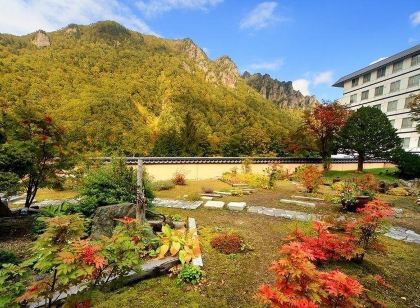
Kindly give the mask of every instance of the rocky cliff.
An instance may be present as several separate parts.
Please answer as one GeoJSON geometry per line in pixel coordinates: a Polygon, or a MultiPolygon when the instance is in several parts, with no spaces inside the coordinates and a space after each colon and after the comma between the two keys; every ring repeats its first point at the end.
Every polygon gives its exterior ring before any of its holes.
{"type": "Polygon", "coordinates": [[[242,77],[247,83],[250,86],[257,90],[261,95],[267,99],[276,103],[281,107],[299,108],[303,108],[312,107],[319,103],[314,96],[306,96],[302,95],[299,91],[294,90],[291,81],[286,82],[271,78],[271,76],[267,74],[262,75],[261,73],[251,74],[249,72],[245,72],[242,77]]]}

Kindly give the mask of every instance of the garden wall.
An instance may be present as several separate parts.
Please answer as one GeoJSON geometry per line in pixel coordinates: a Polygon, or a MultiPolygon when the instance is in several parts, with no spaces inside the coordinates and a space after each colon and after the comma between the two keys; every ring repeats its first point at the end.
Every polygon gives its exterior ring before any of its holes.
{"type": "MultiPolygon", "coordinates": [[[[176,172],[182,172],[189,180],[200,180],[220,177],[224,173],[236,168],[240,171],[242,167],[242,163],[245,158],[235,157],[146,157],[142,158],[146,171],[156,180],[167,180],[172,178],[176,172]]],[[[258,158],[248,158],[254,162],[250,165],[252,172],[259,173],[263,173],[266,168],[275,163],[283,167],[283,169],[291,173],[298,167],[305,164],[315,164],[322,168],[322,164],[319,158],[289,158],[285,157],[277,158],[272,158],[256,157],[258,158]]],[[[357,169],[357,161],[353,159],[333,159],[331,166],[331,170],[339,170],[341,171],[357,169]]],[[[395,166],[384,160],[370,160],[364,164],[366,169],[377,168],[389,168],[395,166]]],[[[135,168],[137,163],[138,158],[132,157],[127,157],[127,162],[135,168]]],[[[98,158],[109,162],[110,158],[98,158]]]]}

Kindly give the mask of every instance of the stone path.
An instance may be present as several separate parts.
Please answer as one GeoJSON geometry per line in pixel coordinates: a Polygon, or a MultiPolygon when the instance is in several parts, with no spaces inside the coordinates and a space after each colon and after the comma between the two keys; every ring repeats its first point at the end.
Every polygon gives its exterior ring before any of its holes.
{"type": "Polygon", "coordinates": [[[320,218],[318,215],[310,214],[302,212],[287,210],[276,208],[269,208],[258,206],[251,206],[248,208],[248,212],[253,213],[259,214],[276,217],[280,217],[290,219],[294,219],[302,221],[307,221],[320,218]]]}
{"type": "Polygon", "coordinates": [[[302,206],[306,207],[310,207],[314,208],[316,205],[315,203],[311,202],[302,201],[296,200],[284,199],[280,199],[279,202],[284,203],[293,204],[302,206]]]}
{"type": "Polygon", "coordinates": [[[420,235],[413,231],[405,228],[399,227],[391,227],[387,233],[384,234],[389,237],[397,240],[401,240],[406,242],[410,242],[418,244],[420,244],[420,235]]]}
{"type": "Polygon", "coordinates": [[[192,210],[196,209],[200,206],[202,205],[203,201],[190,201],[180,200],[166,199],[156,198],[153,200],[153,204],[158,207],[162,207],[175,208],[192,210]]]}

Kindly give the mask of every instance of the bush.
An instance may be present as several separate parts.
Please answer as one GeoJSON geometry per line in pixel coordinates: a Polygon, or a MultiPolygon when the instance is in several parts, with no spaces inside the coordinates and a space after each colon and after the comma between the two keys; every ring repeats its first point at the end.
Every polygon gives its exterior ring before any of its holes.
{"type": "Polygon", "coordinates": [[[12,251],[0,250],[0,268],[1,268],[3,264],[9,264],[7,263],[13,264],[17,264],[19,260],[15,253],[11,252],[12,251]]]}
{"type": "Polygon", "coordinates": [[[367,173],[363,175],[364,176],[354,178],[353,181],[357,186],[360,191],[364,194],[371,194],[375,192],[377,190],[378,186],[378,182],[373,174],[367,173]]]}
{"type": "Polygon", "coordinates": [[[202,187],[203,194],[204,193],[210,194],[214,192],[213,188],[209,187],[202,187]]]}
{"type": "Polygon", "coordinates": [[[298,168],[296,175],[301,184],[304,186],[309,193],[316,191],[323,181],[322,175],[322,171],[320,171],[316,165],[306,165],[298,168]]]}
{"type": "Polygon", "coordinates": [[[152,187],[154,191],[158,191],[169,190],[175,187],[175,184],[171,181],[157,181],[152,183],[152,187]]]}
{"type": "Polygon", "coordinates": [[[241,252],[245,250],[245,245],[243,239],[237,234],[222,234],[215,236],[211,241],[211,246],[215,249],[225,254],[232,254],[241,252]]]}
{"type": "Polygon", "coordinates": [[[172,182],[176,185],[186,185],[186,181],[185,176],[183,173],[177,172],[176,174],[175,172],[174,179],[173,177],[172,182]]]}
{"type": "Polygon", "coordinates": [[[420,178],[420,156],[412,153],[407,152],[401,149],[401,150],[396,151],[391,160],[398,166],[400,176],[407,179],[420,178]]]}
{"type": "Polygon", "coordinates": [[[205,274],[203,270],[201,270],[199,266],[188,264],[184,264],[182,268],[177,277],[177,284],[187,283],[194,284],[192,285],[198,284],[205,274]]]}
{"type": "Polygon", "coordinates": [[[340,192],[344,190],[346,183],[342,181],[337,181],[339,182],[334,182],[331,186],[332,189],[336,191],[340,192]]]}
{"type": "Polygon", "coordinates": [[[396,188],[392,188],[387,191],[387,194],[397,196],[408,196],[409,194],[409,193],[405,188],[401,187],[394,187],[396,188]]]}

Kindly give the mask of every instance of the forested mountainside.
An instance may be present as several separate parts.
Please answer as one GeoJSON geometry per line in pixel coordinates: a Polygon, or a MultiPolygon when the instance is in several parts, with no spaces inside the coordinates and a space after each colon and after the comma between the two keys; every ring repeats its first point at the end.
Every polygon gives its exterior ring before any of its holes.
{"type": "Polygon", "coordinates": [[[265,74],[263,75],[259,73],[251,74],[249,72],[245,72],[242,76],[246,81],[248,85],[252,87],[258,91],[262,96],[271,101],[277,104],[281,107],[298,108],[312,108],[319,103],[314,96],[305,96],[298,91],[293,89],[292,82],[290,81],[286,82],[271,78],[270,74],[265,74]]]}
{"type": "Polygon", "coordinates": [[[281,155],[287,152],[296,153],[310,149],[309,142],[300,131],[303,111],[281,108],[263,97],[242,79],[235,64],[226,56],[213,61],[189,39],[171,40],[145,35],[131,31],[119,24],[111,21],[105,21],[86,26],[72,24],[57,31],[46,33],[41,30],[24,36],[0,34],[0,102],[4,115],[18,108],[36,109],[47,114],[63,125],[69,145],[79,152],[102,155],[118,152],[128,155],[281,155]]]}

